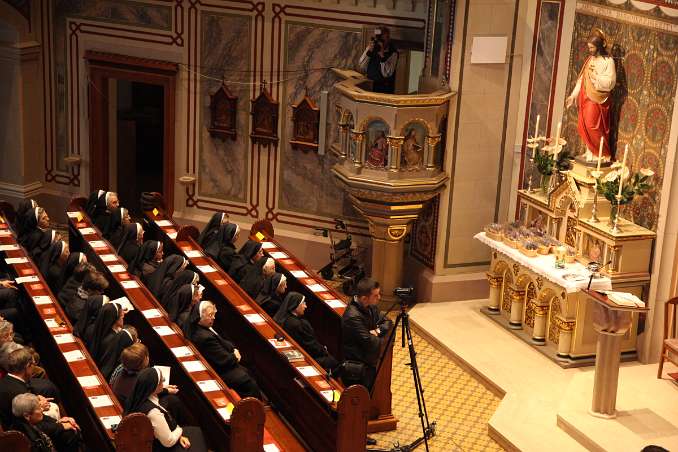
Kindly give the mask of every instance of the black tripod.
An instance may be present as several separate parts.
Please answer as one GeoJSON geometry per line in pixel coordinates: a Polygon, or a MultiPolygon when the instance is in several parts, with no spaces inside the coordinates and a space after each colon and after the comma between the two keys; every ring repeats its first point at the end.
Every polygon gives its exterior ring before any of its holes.
{"type": "MultiPolygon", "coordinates": [[[[400,297],[400,305],[401,311],[398,315],[393,329],[391,335],[382,355],[380,362],[380,368],[383,363],[383,359],[390,346],[390,342],[395,340],[395,333],[400,323],[401,329],[401,345],[403,349],[407,341],[410,361],[407,365],[411,368],[414,382],[418,405],[418,414],[420,419],[422,430],[422,436],[418,438],[409,444],[401,446],[397,441],[392,449],[366,449],[371,452],[409,452],[413,450],[423,442],[427,452],[429,451],[428,439],[435,435],[436,421],[429,422],[422,383],[416,358],[417,354],[414,347],[407,309],[407,304],[404,299],[404,297],[400,297]]],[[[394,304],[387,313],[396,306],[394,304]]]]}

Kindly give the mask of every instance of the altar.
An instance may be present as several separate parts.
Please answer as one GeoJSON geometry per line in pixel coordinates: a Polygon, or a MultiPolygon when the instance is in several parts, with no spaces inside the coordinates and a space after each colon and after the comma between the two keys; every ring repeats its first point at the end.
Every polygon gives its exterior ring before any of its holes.
{"type": "MultiPolygon", "coordinates": [[[[593,326],[593,307],[580,290],[587,288],[591,273],[586,265],[595,261],[600,269],[592,280],[591,290],[621,290],[633,293],[646,302],[650,279],[651,250],[656,233],[618,217],[616,230],[609,218],[613,205],[597,196],[591,167],[577,160],[572,169],[558,174],[555,183],[543,190],[518,190],[519,221],[509,225],[490,225],[474,238],[491,248],[491,261],[487,276],[490,288],[489,302],[484,312],[563,367],[569,367],[593,364],[596,352],[597,334],[593,326]]],[[[634,313],[631,327],[622,340],[622,359],[635,359],[638,329],[644,320],[634,313]]]]}

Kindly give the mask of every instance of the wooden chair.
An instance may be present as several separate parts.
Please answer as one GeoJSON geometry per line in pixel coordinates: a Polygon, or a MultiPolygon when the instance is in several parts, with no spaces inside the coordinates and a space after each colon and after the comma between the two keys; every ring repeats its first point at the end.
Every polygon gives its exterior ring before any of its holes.
{"type": "Polygon", "coordinates": [[[663,343],[659,360],[659,364],[657,378],[661,378],[663,369],[664,361],[666,360],[678,366],[678,338],[676,335],[676,308],[678,305],[678,297],[674,297],[666,302],[665,307],[663,343]]]}
{"type": "Polygon", "coordinates": [[[269,220],[263,219],[264,220],[259,220],[253,224],[250,230],[250,235],[252,236],[256,235],[256,233],[261,231],[273,238],[274,236],[274,228],[272,224],[269,220]]]}
{"type": "Polygon", "coordinates": [[[0,450],[16,452],[31,452],[31,443],[29,439],[22,433],[18,431],[5,431],[0,433],[0,450]]]}
{"type": "Polygon", "coordinates": [[[133,413],[124,417],[120,423],[116,431],[115,440],[116,450],[123,452],[151,452],[153,447],[154,434],[150,421],[147,416],[141,413],[133,413]]]}

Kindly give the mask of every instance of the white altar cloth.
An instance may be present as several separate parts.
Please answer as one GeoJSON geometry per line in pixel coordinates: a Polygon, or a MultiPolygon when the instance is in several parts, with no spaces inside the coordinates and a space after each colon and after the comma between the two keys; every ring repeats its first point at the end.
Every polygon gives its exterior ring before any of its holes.
{"type": "MultiPolygon", "coordinates": [[[[535,257],[528,257],[523,254],[517,249],[512,248],[502,242],[496,241],[487,237],[484,231],[475,235],[474,238],[478,240],[500,253],[526,267],[535,273],[564,288],[567,293],[574,293],[587,287],[589,279],[590,273],[584,265],[578,262],[566,264],[564,269],[555,268],[555,256],[551,254],[547,255],[538,255],[535,257]],[[563,278],[566,275],[580,275],[579,278],[568,277],[568,279],[563,278]]],[[[591,289],[596,290],[612,290],[611,280],[608,276],[594,279],[591,285],[591,289]]]]}

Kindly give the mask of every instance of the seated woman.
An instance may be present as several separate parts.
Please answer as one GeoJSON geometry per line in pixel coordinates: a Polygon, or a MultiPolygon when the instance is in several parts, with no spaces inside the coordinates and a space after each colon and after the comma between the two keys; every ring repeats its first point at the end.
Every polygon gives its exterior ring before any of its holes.
{"type": "Polygon", "coordinates": [[[53,293],[58,293],[59,289],[58,285],[61,278],[62,268],[64,268],[70,253],[68,246],[64,241],[58,240],[52,244],[48,250],[44,253],[42,255],[38,264],[39,269],[47,284],[53,293]]]}
{"type": "MultiPolygon", "coordinates": [[[[79,266],[84,263],[87,263],[87,258],[85,254],[81,252],[73,252],[68,254],[69,255],[61,271],[58,282],[56,286],[56,290],[53,290],[53,293],[58,295],[64,288],[66,284],[72,277],[79,266]]],[[[82,282],[82,278],[80,281],[82,282]]]]}
{"type": "Polygon", "coordinates": [[[234,244],[238,237],[240,230],[239,226],[232,223],[228,223],[220,226],[209,243],[204,249],[206,254],[213,258],[220,266],[224,270],[228,271],[230,267],[234,257],[237,253],[234,244]]]}
{"type": "Polygon", "coordinates": [[[145,241],[135,259],[129,266],[128,270],[135,275],[141,278],[146,285],[147,279],[154,271],[156,271],[162,262],[163,258],[163,246],[161,242],[153,240],[145,241]]]}
{"type": "Polygon", "coordinates": [[[261,398],[261,392],[256,382],[245,367],[240,364],[241,357],[239,352],[232,343],[217,333],[213,328],[214,321],[217,311],[215,306],[212,302],[204,300],[193,306],[188,321],[183,328],[185,336],[191,341],[228,386],[237,392],[242,398],[249,397],[261,398]]]}
{"type": "Polygon", "coordinates": [[[300,346],[328,372],[334,372],[339,365],[338,361],[328,353],[327,348],[318,341],[314,331],[310,323],[302,317],[307,307],[304,296],[296,292],[289,292],[274,319],[300,346]]]}
{"type": "Polygon", "coordinates": [[[261,257],[248,271],[243,277],[239,285],[250,297],[255,298],[263,287],[265,279],[273,274],[275,270],[275,263],[273,259],[268,257],[261,257]]]}
{"type": "Polygon", "coordinates": [[[123,236],[124,230],[124,226],[131,223],[131,220],[128,209],[121,207],[117,207],[111,212],[111,216],[107,228],[103,233],[104,238],[108,239],[108,240],[115,249],[119,246],[123,236]]]}
{"type": "Polygon", "coordinates": [[[32,212],[38,205],[36,201],[32,199],[25,199],[20,201],[17,207],[16,212],[15,222],[13,226],[16,233],[18,237],[22,237],[26,229],[26,225],[29,218],[32,214],[32,212]]]}
{"type": "Polygon", "coordinates": [[[173,280],[176,274],[184,270],[188,264],[188,260],[181,256],[177,255],[169,255],[147,279],[147,287],[159,301],[162,297],[163,293],[163,288],[167,289],[169,281],[173,280]]]}
{"type": "Polygon", "coordinates": [[[123,329],[123,322],[125,313],[121,305],[114,303],[109,303],[102,306],[94,323],[93,330],[93,334],[88,348],[93,358],[102,374],[107,380],[118,365],[121,353],[123,349],[133,344],[134,340],[129,331],[123,329]]]}
{"type": "Polygon", "coordinates": [[[160,300],[161,305],[170,313],[170,306],[174,303],[173,299],[174,299],[179,288],[187,284],[191,284],[195,286],[199,285],[199,275],[195,272],[191,270],[181,270],[168,286],[160,300]]]}
{"type": "Polygon", "coordinates": [[[105,277],[91,265],[87,263],[80,264],[74,274],[59,295],[59,300],[66,312],[69,318],[76,326],[86,305],[88,299],[93,296],[103,295],[109,284],[105,277]],[[78,278],[82,278],[82,282],[78,285],[78,278]]]}
{"type": "Polygon", "coordinates": [[[168,314],[172,321],[176,323],[183,328],[186,323],[193,306],[200,302],[202,296],[203,290],[202,286],[190,283],[182,286],[176,291],[176,295],[171,300],[167,307],[168,314]]]}
{"type": "Polygon", "coordinates": [[[21,233],[18,237],[19,244],[23,246],[29,253],[43,240],[43,236],[48,230],[51,235],[49,228],[50,218],[44,209],[40,207],[35,207],[35,208],[25,213],[23,223],[23,229],[21,233]]]}
{"type": "MultiPolygon", "coordinates": [[[[110,385],[116,397],[120,402],[122,406],[126,405],[127,401],[131,395],[139,373],[143,369],[148,368],[150,364],[150,360],[148,348],[140,342],[136,342],[123,350],[121,354],[121,366],[113,374],[110,380],[110,385]]],[[[180,400],[176,395],[179,389],[174,385],[166,384],[162,392],[158,394],[160,405],[168,411],[180,423],[185,423],[187,419],[185,408],[180,400]]]]}
{"type": "Polygon", "coordinates": [[[229,215],[225,212],[215,212],[200,234],[197,241],[201,246],[204,250],[211,242],[221,225],[229,223],[229,215]]]}
{"type": "Polygon", "coordinates": [[[262,288],[256,296],[255,300],[272,318],[277,313],[282,303],[284,294],[287,290],[287,281],[285,275],[276,272],[272,276],[265,278],[262,288]]]}
{"type": "Polygon", "coordinates": [[[103,306],[109,303],[109,296],[103,295],[93,295],[88,297],[73,328],[73,332],[75,336],[80,338],[84,342],[87,347],[89,347],[94,334],[94,325],[100,311],[103,306]]]}
{"type": "Polygon", "coordinates": [[[234,257],[227,273],[239,284],[245,274],[247,274],[258,260],[263,256],[263,252],[261,243],[252,240],[248,240],[234,257]]]}
{"type": "Polygon", "coordinates": [[[31,335],[28,323],[26,321],[25,308],[23,296],[19,290],[15,282],[11,280],[0,280],[0,318],[7,320],[15,325],[20,332],[17,342],[23,343],[30,340],[31,335]]]}
{"type": "Polygon", "coordinates": [[[147,415],[153,428],[155,438],[153,447],[153,451],[181,451],[188,449],[193,452],[208,451],[205,442],[201,429],[197,427],[181,427],[168,411],[161,406],[157,395],[162,392],[164,385],[162,373],[155,366],[140,370],[131,395],[127,401],[124,415],[138,412],[147,415]]]}
{"type": "Polygon", "coordinates": [[[134,262],[140,251],[141,246],[143,242],[144,232],[142,226],[138,223],[132,223],[124,226],[122,236],[119,244],[116,250],[117,253],[129,266],[134,262]]]}
{"type": "MultiPolygon", "coordinates": [[[[56,452],[57,450],[69,450],[78,451],[81,445],[81,439],[78,433],[79,427],[72,418],[64,418],[57,422],[45,419],[45,415],[43,411],[43,403],[38,396],[27,392],[14,397],[11,404],[13,419],[10,426],[11,429],[21,432],[27,437],[31,444],[31,452],[56,452]],[[61,441],[58,449],[52,439],[43,431],[58,430],[60,429],[66,431],[70,430],[76,434],[72,435],[72,439],[65,444],[61,441]]],[[[55,432],[52,436],[56,436],[55,432]]]]}
{"type": "Polygon", "coordinates": [[[103,198],[104,208],[99,208],[95,214],[89,218],[94,224],[103,234],[109,229],[109,223],[110,225],[113,210],[119,207],[119,202],[117,193],[113,192],[106,192],[103,198]]]}
{"type": "Polygon", "coordinates": [[[102,190],[98,190],[93,192],[92,192],[88,198],[85,208],[85,212],[89,216],[90,220],[99,215],[102,210],[105,210],[105,197],[106,191],[102,190]]]}

